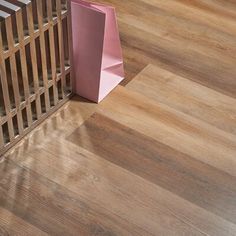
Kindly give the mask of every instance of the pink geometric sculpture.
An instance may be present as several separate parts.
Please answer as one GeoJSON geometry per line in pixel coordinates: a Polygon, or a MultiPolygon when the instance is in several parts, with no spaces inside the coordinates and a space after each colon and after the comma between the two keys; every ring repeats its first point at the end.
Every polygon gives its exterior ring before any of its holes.
{"type": "Polygon", "coordinates": [[[115,87],[124,79],[124,73],[122,52],[117,23],[115,9],[112,7],[80,0],[71,0],[72,19],[73,50],[75,85],[74,92],[79,95],[95,102],[99,102],[115,87]]]}

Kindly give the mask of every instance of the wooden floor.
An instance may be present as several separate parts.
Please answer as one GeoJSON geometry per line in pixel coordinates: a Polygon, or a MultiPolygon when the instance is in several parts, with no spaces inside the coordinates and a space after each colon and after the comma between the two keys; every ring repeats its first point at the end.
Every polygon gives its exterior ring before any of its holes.
{"type": "Polygon", "coordinates": [[[151,235],[155,236],[190,235],[236,236],[236,35],[236,1],[230,0],[104,0],[98,1],[114,5],[117,9],[125,60],[126,78],[101,104],[97,105],[80,98],[75,97],[24,139],[1,159],[0,168],[0,235],[70,235],[139,236],[151,235]]]}

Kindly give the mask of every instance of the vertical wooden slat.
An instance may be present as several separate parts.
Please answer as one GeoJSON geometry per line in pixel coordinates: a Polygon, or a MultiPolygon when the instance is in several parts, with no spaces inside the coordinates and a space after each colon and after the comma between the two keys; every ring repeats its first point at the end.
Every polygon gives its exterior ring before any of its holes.
{"type": "MultiPolygon", "coordinates": [[[[19,89],[18,78],[15,55],[13,52],[10,56],[10,65],[11,69],[12,83],[15,101],[15,103],[17,111],[17,116],[18,128],[19,134],[22,134],[23,132],[23,124],[21,111],[19,108],[21,100],[19,89]]],[[[12,24],[11,17],[10,17],[5,20],[6,24],[6,28],[8,43],[9,50],[11,50],[13,51],[15,43],[14,39],[13,34],[12,24]]]]}
{"type": "MultiPolygon", "coordinates": [[[[20,51],[21,64],[22,72],[23,85],[24,89],[25,100],[29,103],[30,91],[29,86],[28,73],[27,68],[26,53],[24,45],[24,30],[23,25],[22,10],[20,10],[16,12],[17,23],[17,27],[18,31],[19,42],[21,46],[20,51]]],[[[32,123],[32,113],[29,104],[26,106],[28,127],[30,127],[32,123]]]]}
{"type": "MultiPolygon", "coordinates": [[[[5,62],[3,56],[3,52],[1,49],[3,49],[2,38],[0,33],[0,67],[0,68],[2,88],[4,103],[5,107],[6,115],[8,118],[8,123],[7,121],[8,126],[9,136],[10,140],[13,140],[14,136],[14,132],[13,123],[11,117],[11,106],[9,93],[8,88],[7,76],[5,62]]],[[[0,11],[0,16],[5,18],[6,20],[9,16],[10,18],[10,15],[5,13],[5,12],[0,11]]]]}
{"type": "Polygon", "coordinates": [[[62,23],[62,19],[61,10],[62,12],[61,4],[61,0],[56,0],[56,5],[57,3],[56,10],[57,8],[58,25],[57,24],[58,28],[59,46],[60,61],[61,75],[61,80],[62,92],[63,100],[65,97],[65,86],[66,88],[65,81],[65,66],[64,51],[64,47],[63,32],[62,23]]]}
{"type": "Polygon", "coordinates": [[[29,31],[29,35],[31,39],[30,44],[30,49],[31,55],[33,75],[34,87],[34,92],[36,95],[36,105],[37,115],[37,119],[40,119],[42,112],[40,99],[39,94],[39,81],[37,65],[36,49],[34,37],[34,28],[33,15],[32,2],[28,2],[28,3],[26,6],[28,22],[29,31]]]}
{"type": "MultiPolygon", "coordinates": [[[[3,95],[5,108],[7,119],[8,117],[8,128],[10,141],[12,141],[14,138],[14,132],[13,123],[11,117],[11,106],[9,93],[8,89],[8,85],[6,69],[4,57],[3,52],[3,47],[2,36],[0,32],[0,69],[1,77],[0,75],[2,85],[3,95]]],[[[2,17],[6,20],[10,18],[10,15],[0,10],[0,17],[2,17]]]]}
{"type": "Polygon", "coordinates": [[[54,101],[55,106],[58,102],[58,90],[56,84],[57,75],[55,55],[54,33],[53,26],[53,17],[52,8],[52,4],[51,0],[50,0],[47,2],[48,16],[48,20],[50,25],[49,30],[49,36],[50,46],[51,66],[51,70],[53,82],[54,101]]]}
{"type": "Polygon", "coordinates": [[[42,73],[45,92],[45,98],[46,112],[48,112],[50,108],[50,104],[48,86],[48,77],[46,55],[45,45],[45,41],[43,29],[43,11],[42,13],[43,8],[42,4],[42,0],[38,1],[37,2],[38,20],[38,22],[40,33],[40,46],[42,65],[41,64],[42,68],[43,75],[42,73]]]}
{"type": "Polygon", "coordinates": [[[0,126],[0,149],[3,148],[4,144],[4,140],[3,133],[2,126],[0,126]]]}
{"type": "MultiPolygon", "coordinates": [[[[71,11],[71,3],[70,5],[68,1],[67,2],[67,8],[68,12],[67,19],[68,37],[69,57],[70,63],[69,61],[70,67],[73,67],[73,53],[72,36],[72,24],[71,13],[70,15],[71,11]]],[[[70,73],[71,85],[73,89],[75,86],[75,80],[73,79],[74,77],[73,69],[71,69],[70,73]]]]}

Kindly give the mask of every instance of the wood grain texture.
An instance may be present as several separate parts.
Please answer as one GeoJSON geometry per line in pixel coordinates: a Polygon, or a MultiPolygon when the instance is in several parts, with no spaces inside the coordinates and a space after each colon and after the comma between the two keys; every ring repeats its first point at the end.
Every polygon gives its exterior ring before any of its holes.
{"type": "Polygon", "coordinates": [[[32,225],[13,214],[12,212],[7,210],[4,208],[0,207],[0,234],[3,235],[16,235],[23,236],[27,235],[44,236],[49,235],[44,232],[40,230],[32,225]]]}
{"type": "Polygon", "coordinates": [[[103,116],[99,114],[95,114],[89,119],[69,137],[69,140],[81,147],[83,147],[112,162],[156,184],[165,188],[198,205],[223,217],[236,223],[236,178],[209,166],[150,138],[143,135],[133,130],[103,116]],[[191,192],[187,190],[191,188],[191,192]]]}
{"type": "MultiPolygon", "coordinates": [[[[117,7],[127,77],[123,84],[119,86],[99,105],[91,103],[76,96],[43,123],[0,159],[0,234],[13,235],[81,235],[122,236],[171,235],[188,236],[197,235],[232,236],[236,235],[236,137],[235,55],[236,49],[235,39],[236,5],[234,1],[212,0],[132,0],[128,1],[98,0],[117,7]]],[[[65,71],[62,70],[62,81],[52,95],[58,97],[67,71],[69,52],[62,49],[62,36],[65,32],[60,26],[49,31],[48,38],[55,39],[55,30],[60,34],[60,42],[56,42],[51,52],[59,57],[47,57],[54,66],[61,67],[65,63],[65,71]],[[56,59],[65,57],[65,62],[56,59]]],[[[59,10],[49,4],[47,20],[51,23],[59,10]]],[[[56,78],[59,71],[54,69],[51,77],[56,78]]],[[[3,134],[0,128],[0,147],[3,134]]],[[[54,0],[64,6],[65,1],[54,0]]],[[[31,49],[36,50],[35,45],[31,44],[31,49]]],[[[5,82],[4,72],[1,81],[5,82]]],[[[0,59],[4,56],[1,52],[0,59]]]]}
{"type": "MultiPolygon", "coordinates": [[[[119,168],[115,167],[90,153],[83,151],[82,148],[79,152],[69,152],[70,149],[60,149],[64,155],[52,155],[46,151],[42,150],[38,156],[39,160],[34,160],[35,152],[30,155],[21,165],[26,166],[49,178],[58,183],[66,188],[64,192],[67,197],[66,189],[73,192],[87,204],[91,206],[91,210],[86,208],[83,213],[91,217],[88,221],[87,230],[92,230],[93,219],[105,230],[100,234],[105,235],[109,228],[113,235],[150,235],[163,234],[167,232],[171,235],[177,234],[190,235],[204,235],[201,231],[196,229],[187,222],[183,222],[170,211],[162,207],[162,205],[156,201],[150,205],[145,204],[151,200],[148,195],[138,194],[137,186],[130,182],[135,176],[126,172],[119,168]],[[49,163],[53,161],[59,162],[52,168],[49,163]],[[122,187],[124,181],[130,183],[127,187],[122,187]],[[63,156],[66,157],[66,164],[63,164],[63,156]],[[136,213],[135,216],[130,209],[135,209],[136,213]],[[68,155],[64,153],[73,154],[73,159],[68,155]],[[101,170],[101,166],[106,169],[101,170]],[[142,198],[146,200],[141,202],[142,198]],[[135,194],[135,198],[131,197],[135,194]],[[36,168],[35,163],[38,163],[36,168]]],[[[78,209],[76,218],[78,225],[80,220],[85,220],[85,216],[81,215],[81,210],[78,209]]],[[[71,207],[77,208],[78,204],[72,199],[71,207]]],[[[68,208],[67,203],[63,202],[62,206],[68,208]]],[[[153,188],[147,187],[148,193],[153,188]]],[[[91,231],[90,233],[84,235],[93,235],[91,231]]],[[[81,232],[78,228],[76,232],[81,232]]]]}
{"type": "Polygon", "coordinates": [[[225,132],[191,116],[187,115],[164,104],[150,99],[138,93],[133,92],[126,88],[119,86],[108,99],[101,103],[100,109],[103,114],[135,130],[186,154],[200,161],[213,166],[234,176],[236,176],[236,161],[235,157],[236,151],[236,136],[225,132]]]}
{"type": "Polygon", "coordinates": [[[10,162],[6,162],[2,167],[8,172],[1,171],[1,204],[7,209],[12,211],[17,216],[22,218],[50,235],[75,235],[74,232],[81,232],[82,235],[87,235],[86,228],[77,221],[78,215],[75,214],[81,211],[81,209],[75,209],[70,207],[70,204],[76,201],[74,197],[70,195],[68,191],[62,189],[50,181],[35,174],[31,171],[19,167],[10,162]],[[74,210],[74,214],[67,214],[74,210]]]}
{"type": "Polygon", "coordinates": [[[199,119],[216,127],[232,134],[236,135],[236,99],[230,97],[201,85],[201,84],[192,81],[155,66],[149,65],[130,82],[126,87],[156,101],[163,103],[175,109],[199,119]]]}
{"type": "MultiPolygon", "coordinates": [[[[114,235],[156,235],[168,233],[170,235],[198,235],[199,231],[191,230],[186,233],[186,224],[192,225],[212,235],[234,235],[235,229],[235,225],[214,214],[213,214],[194,204],[166,190],[139,177],[135,174],[109,162],[100,157],[74,145],[63,138],[56,140],[52,140],[36,148],[25,156],[20,153],[11,156],[10,158],[24,168],[30,169],[67,188],[83,199],[87,204],[92,205],[92,209],[98,213],[90,212],[94,217],[98,217],[97,221],[101,221],[102,225],[109,225],[109,228],[113,230],[114,235]],[[181,219],[186,223],[181,223],[175,224],[176,220],[174,216],[181,219]],[[134,215],[132,209],[135,209],[136,214],[134,215]],[[104,219],[104,214],[109,216],[104,219]],[[149,233],[154,231],[154,234],[149,233]]],[[[103,231],[100,235],[106,235],[103,231]]]]}
{"type": "MultiPolygon", "coordinates": [[[[144,122],[150,122],[149,118],[142,119],[136,109],[142,110],[142,104],[136,97],[143,96],[119,86],[101,105],[97,106],[77,98],[71,101],[36,130],[18,147],[8,155],[3,163],[2,176],[4,185],[0,186],[2,207],[38,228],[50,234],[59,234],[65,230],[73,235],[79,232],[83,235],[93,235],[99,232],[102,235],[230,235],[234,235],[236,231],[235,218],[235,194],[236,182],[234,176],[200,161],[193,157],[168,146],[154,136],[146,135],[136,131],[137,127],[128,125],[124,122],[130,116],[134,125],[138,117],[144,122]],[[37,209],[37,213],[28,208],[24,210],[18,206],[27,204],[37,209]],[[95,114],[89,118],[95,110],[102,111],[103,115],[95,114]],[[48,221],[38,220],[41,215],[45,215],[48,221]],[[67,223],[63,226],[57,226],[62,219],[67,223]],[[10,199],[14,199],[15,204],[13,209],[10,199]],[[124,112],[128,114],[122,117],[119,112],[124,112]],[[54,227],[46,222],[53,221],[54,227]],[[132,99],[125,97],[126,92],[132,99]],[[111,102],[115,108],[111,110],[111,102]],[[110,113],[114,113],[112,121],[110,113]],[[39,196],[35,200],[35,193],[39,196]],[[114,121],[115,116],[119,122],[114,121]],[[136,117],[131,116],[136,113],[136,117]]],[[[146,103],[152,111],[152,100],[146,99],[146,103]]],[[[152,122],[153,131],[158,132],[155,128],[152,122]]],[[[150,111],[146,114],[153,115],[150,111]]],[[[224,132],[217,129],[219,133],[224,132]]]]}
{"type": "Polygon", "coordinates": [[[235,25],[236,20],[235,15],[236,5],[235,1],[222,1],[218,0],[210,1],[201,0],[197,1],[183,0],[132,0],[128,1],[124,0],[119,1],[113,0],[99,0],[98,2],[109,4],[117,8],[118,20],[126,65],[126,79],[122,84],[126,84],[135,76],[135,71],[143,69],[145,65],[152,63],[175,73],[231,96],[236,98],[236,82],[235,78],[236,72],[236,59],[235,55],[236,47],[236,43],[235,39],[236,35],[235,25]]]}

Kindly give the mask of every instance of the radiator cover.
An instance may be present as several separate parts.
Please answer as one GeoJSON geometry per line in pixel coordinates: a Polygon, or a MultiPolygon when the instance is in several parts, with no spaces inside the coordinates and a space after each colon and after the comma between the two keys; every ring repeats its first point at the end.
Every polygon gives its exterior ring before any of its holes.
{"type": "Polygon", "coordinates": [[[70,5],[67,0],[1,0],[0,3],[0,156],[4,153],[30,131],[68,100],[72,93],[72,61],[71,22],[70,5]]]}

